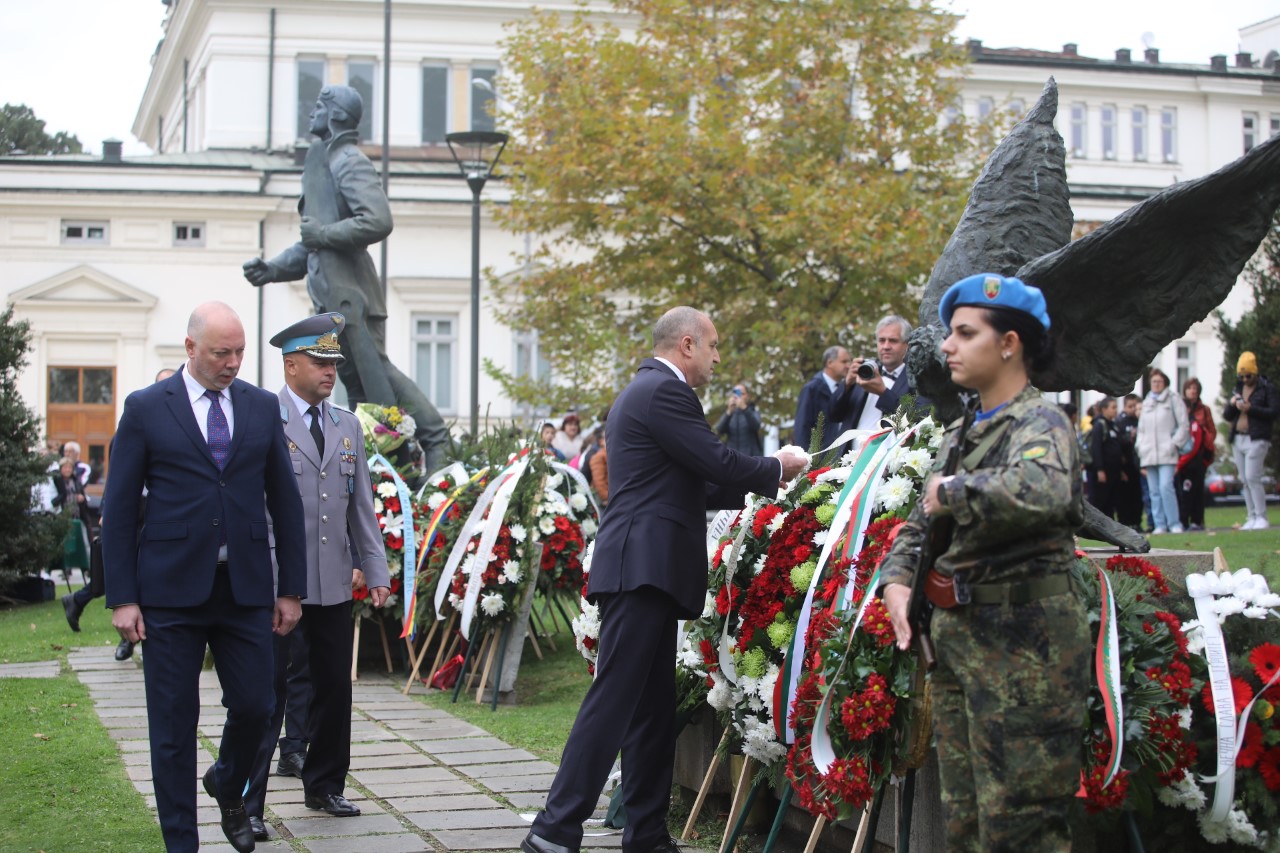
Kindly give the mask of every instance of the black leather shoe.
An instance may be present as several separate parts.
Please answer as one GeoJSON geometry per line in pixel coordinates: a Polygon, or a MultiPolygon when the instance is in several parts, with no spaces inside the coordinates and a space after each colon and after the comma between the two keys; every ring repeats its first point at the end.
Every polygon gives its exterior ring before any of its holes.
{"type": "Polygon", "coordinates": [[[651,853],[682,853],[676,841],[672,838],[668,836],[665,840],[659,843],[650,849],[651,853]]]}
{"type": "Polygon", "coordinates": [[[298,778],[302,778],[302,772],[305,761],[305,753],[301,752],[293,752],[282,755],[277,764],[276,771],[276,775],[281,776],[289,776],[298,778]]]}
{"type": "Polygon", "coordinates": [[[340,794],[326,794],[317,796],[305,795],[304,804],[306,808],[314,810],[322,810],[332,816],[339,817],[346,817],[357,816],[361,814],[360,809],[340,794]]]}
{"type": "Polygon", "coordinates": [[[521,843],[521,850],[525,853],[579,853],[579,847],[569,847],[554,843],[538,835],[531,831],[521,843]]]}
{"type": "Polygon", "coordinates": [[[227,839],[238,853],[251,853],[256,847],[254,833],[242,799],[229,807],[218,799],[214,782],[214,769],[212,765],[203,775],[203,785],[207,793],[217,801],[221,812],[221,827],[227,839]]]}
{"type": "Polygon", "coordinates": [[[255,816],[249,816],[248,820],[255,840],[264,841],[269,839],[269,834],[263,819],[255,816]]]}
{"type": "Polygon", "coordinates": [[[124,639],[121,639],[114,653],[114,657],[116,661],[126,661],[132,657],[134,649],[134,643],[124,639]]]}
{"type": "Polygon", "coordinates": [[[61,601],[64,608],[64,612],[69,625],[74,632],[81,632],[79,621],[82,610],[76,603],[72,594],[66,594],[61,597],[61,601]]]}

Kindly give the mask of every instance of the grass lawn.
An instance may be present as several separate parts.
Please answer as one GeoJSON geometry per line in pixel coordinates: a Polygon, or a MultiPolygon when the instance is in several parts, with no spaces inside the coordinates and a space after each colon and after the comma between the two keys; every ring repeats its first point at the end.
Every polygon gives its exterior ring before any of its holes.
{"type": "MultiPolygon", "coordinates": [[[[61,602],[56,597],[53,601],[0,609],[0,663],[5,663],[63,659],[67,649],[86,646],[117,645],[120,638],[111,624],[111,614],[102,604],[102,599],[93,600],[80,619],[81,632],[77,634],[69,629],[61,602]]],[[[57,593],[58,598],[66,592],[66,585],[59,585],[57,593]]]]}

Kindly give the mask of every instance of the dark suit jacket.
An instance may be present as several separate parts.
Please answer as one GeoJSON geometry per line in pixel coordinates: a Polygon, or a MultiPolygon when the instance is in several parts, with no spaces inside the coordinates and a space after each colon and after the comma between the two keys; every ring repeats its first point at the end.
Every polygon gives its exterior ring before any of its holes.
{"type": "Polygon", "coordinates": [[[588,597],[652,586],[672,596],[683,619],[697,616],[703,609],[707,588],[706,509],[739,507],[747,490],[771,496],[777,490],[781,465],[773,458],[745,456],[725,447],[708,425],[701,404],[693,390],[657,359],[644,359],[633,381],[617,398],[610,411],[607,427],[609,502],[598,533],[588,588],[588,597]]]}
{"type": "Polygon", "coordinates": [[[193,607],[207,602],[214,584],[220,532],[225,529],[230,579],[235,602],[243,606],[272,606],[276,598],[268,538],[268,509],[273,520],[279,573],[279,595],[307,595],[302,504],[282,429],[277,396],[237,379],[229,388],[235,418],[229,459],[220,473],[195,418],[181,373],[129,395],[112,445],[111,468],[103,500],[109,507],[102,533],[108,608],[130,603],[163,607],[193,607]],[[137,520],[144,485],[149,491],[140,531],[137,520]]]}
{"type": "MultiPolygon", "coordinates": [[[[863,388],[854,383],[848,387],[836,398],[831,407],[831,419],[840,421],[845,429],[855,428],[862,414],[869,395],[863,388]]],[[[876,406],[884,416],[897,412],[902,396],[910,392],[910,384],[907,369],[902,369],[894,382],[877,400],[876,406]]],[[[927,409],[929,403],[925,398],[917,397],[917,408],[923,405],[927,409]]]]}
{"type": "Polygon", "coordinates": [[[815,427],[820,413],[825,415],[825,426],[819,448],[826,448],[840,433],[840,421],[832,415],[833,395],[824,376],[823,371],[819,371],[802,387],[798,401],[793,434],[793,443],[806,451],[810,448],[812,433],[815,427]]]}

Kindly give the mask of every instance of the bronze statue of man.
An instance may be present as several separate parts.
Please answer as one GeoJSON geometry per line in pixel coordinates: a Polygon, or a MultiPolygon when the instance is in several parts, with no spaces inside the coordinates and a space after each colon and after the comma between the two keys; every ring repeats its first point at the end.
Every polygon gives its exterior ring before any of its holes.
{"type": "Polygon", "coordinates": [[[340,312],[347,320],[339,342],[348,359],[338,367],[350,403],[367,402],[404,408],[416,422],[415,438],[424,451],[426,472],[438,468],[447,434],[442,418],[418,386],[389,361],[385,352],[386,303],[380,280],[366,247],[385,239],[394,228],[388,201],[372,163],[358,148],[357,128],[363,112],[362,98],[351,86],[324,86],[310,115],[310,132],[320,139],[309,148],[303,169],[302,196],[299,201],[301,240],[267,262],[257,257],[244,263],[244,276],[254,286],[306,278],[315,313],[340,312]]]}

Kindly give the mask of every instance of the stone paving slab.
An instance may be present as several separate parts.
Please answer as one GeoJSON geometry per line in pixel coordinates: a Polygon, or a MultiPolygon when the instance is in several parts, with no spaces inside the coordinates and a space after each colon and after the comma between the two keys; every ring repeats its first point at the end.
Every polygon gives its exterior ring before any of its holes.
{"type": "MultiPolygon", "coordinates": [[[[283,820],[294,819],[326,817],[323,812],[306,808],[301,799],[295,802],[271,802],[270,793],[268,789],[267,809],[273,814],[283,820]]],[[[365,798],[360,798],[358,794],[349,789],[346,793],[347,798],[361,809],[362,815],[377,815],[386,814],[386,810],[375,801],[365,798]]]]}
{"type": "Polygon", "coordinates": [[[393,769],[383,769],[363,770],[352,774],[363,784],[370,786],[390,782],[436,782],[452,780],[458,778],[447,769],[439,766],[409,767],[393,769]]]}
{"type": "Polygon", "coordinates": [[[422,829],[434,832],[438,830],[486,829],[517,827],[525,827],[526,832],[529,824],[513,811],[503,808],[489,808],[451,811],[433,811],[406,813],[405,817],[422,829]]]}
{"type": "Polygon", "coordinates": [[[381,755],[353,756],[351,763],[352,772],[403,767],[434,766],[438,763],[432,758],[420,752],[410,750],[409,752],[381,755]]]}
{"type": "Polygon", "coordinates": [[[534,761],[493,764],[488,763],[475,765],[449,765],[468,777],[487,782],[488,780],[513,776],[555,775],[557,766],[545,761],[535,760],[534,761]]]}
{"type": "Polygon", "coordinates": [[[290,819],[284,821],[284,826],[294,837],[322,836],[327,837],[357,836],[378,833],[403,831],[404,828],[397,818],[388,814],[370,815],[361,815],[353,817],[336,818],[330,816],[290,819]]]}
{"type": "Polygon", "coordinates": [[[60,672],[60,665],[58,661],[47,661],[0,664],[0,678],[56,678],[60,672]]]}
{"type": "Polygon", "coordinates": [[[538,760],[536,756],[524,750],[510,747],[503,749],[497,749],[450,753],[444,760],[450,766],[478,765],[487,764],[524,762],[538,760]]]}
{"type": "Polygon", "coordinates": [[[375,796],[385,799],[397,797],[410,797],[435,795],[468,794],[477,791],[473,785],[460,779],[455,778],[448,781],[422,782],[389,782],[373,784],[363,783],[375,796]]]}
{"type": "Polygon", "coordinates": [[[497,801],[486,795],[477,793],[428,796],[390,797],[385,799],[389,805],[401,813],[492,808],[497,801]]]}
{"type": "Polygon", "coordinates": [[[419,747],[428,753],[437,756],[451,753],[510,748],[501,740],[490,736],[482,737],[459,738],[432,740],[421,740],[416,742],[419,747]]]}
{"type": "Polygon", "coordinates": [[[353,758],[364,756],[403,755],[417,755],[422,754],[405,742],[397,740],[388,740],[363,743],[356,743],[351,745],[351,754],[353,758]]]}
{"type": "MultiPolygon", "coordinates": [[[[359,853],[419,853],[419,851],[433,851],[437,849],[418,835],[405,834],[367,836],[359,839],[359,853]]],[[[352,853],[352,839],[346,838],[332,839],[305,840],[301,842],[304,848],[311,853],[352,853]]]]}
{"type": "Polygon", "coordinates": [[[450,851],[488,850],[516,850],[529,830],[527,825],[518,828],[500,829],[440,830],[431,834],[450,851]]]}
{"type": "Polygon", "coordinates": [[[485,781],[486,787],[498,792],[517,792],[544,791],[548,790],[553,780],[553,773],[527,776],[511,776],[485,781]]]}

